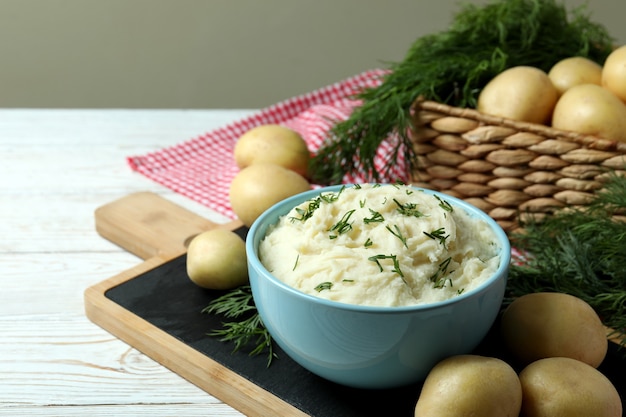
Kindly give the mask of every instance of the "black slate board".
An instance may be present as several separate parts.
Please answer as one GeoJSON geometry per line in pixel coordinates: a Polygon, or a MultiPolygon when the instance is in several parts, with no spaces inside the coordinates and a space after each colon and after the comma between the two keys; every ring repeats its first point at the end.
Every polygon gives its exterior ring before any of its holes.
{"type": "MultiPolygon", "coordinates": [[[[108,290],[105,294],[107,298],[229,369],[313,417],[356,417],[379,416],[381,407],[386,407],[398,416],[413,416],[414,407],[420,392],[421,384],[387,390],[366,390],[349,388],[325,380],[309,372],[294,362],[279,348],[274,349],[278,356],[267,368],[267,355],[250,356],[243,351],[233,353],[233,345],[206,335],[213,329],[220,328],[223,321],[223,317],[201,313],[209,302],[224,293],[201,289],[192,283],[186,275],[186,256],[183,255],[108,290]]],[[[624,404],[626,395],[626,355],[614,343],[610,343],[609,354],[599,369],[616,385],[624,404]]],[[[474,353],[503,358],[511,362],[499,342],[496,323],[490,333],[474,353]]],[[[247,229],[241,228],[235,231],[244,238],[247,229]]]]}

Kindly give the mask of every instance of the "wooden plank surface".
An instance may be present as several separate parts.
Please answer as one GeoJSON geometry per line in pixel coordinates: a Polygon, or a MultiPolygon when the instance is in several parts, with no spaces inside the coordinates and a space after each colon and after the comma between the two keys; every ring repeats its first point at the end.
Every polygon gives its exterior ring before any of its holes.
{"type": "MultiPolygon", "coordinates": [[[[231,221],[130,171],[125,161],[127,155],[153,151],[188,139],[253,113],[245,110],[76,110],[0,109],[0,315],[0,416],[99,416],[122,415],[145,416],[243,416],[241,412],[226,404],[90,321],[84,313],[84,290],[141,264],[141,259],[101,237],[95,229],[94,210],[131,193],[150,191],[215,223],[223,224],[231,221]]],[[[615,366],[615,373],[623,375],[623,366],[615,366]]]]}
{"type": "Polygon", "coordinates": [[[135,267],[87,289],[85,293],[86,307],[86,314],[92,321],[119,338],[204,390],[249,416],[308,416],[306,414],[254,384],[244,377],[223,366],[214,360],[138,316],[106,297],[107,291],[135,278],[141,274],[163,265],[180,254],[175,254],[171,257],[162,255],[153,257],[135,267]]]}
{"type": "Polygon", "coordinates": [[[224,223],[230,220],[131,171],[124,160],[129,155],[153,151],[197,136],[251,114],[251,110],[138,110],[108,109],[80,110],[0,109],[0,310],[0,416],[99,416],[122,415],[145,416],[243,416],[241,412],[219,400],[96,325],[85,316],[83,294],[85,289],[140,264],[141,259],[101,237],[95,229],[94,214],[96,208],[132,193],[150,191],[215,223],[224,223]]]}
{"type": "Polygon", "coordinates": [[[286,416],[308,416],[302,412],[236,373],[149,322],[145,318],[135,315],[106,296],[108,291],[168,262],[185,253],[188,242],[195,236],[204,231],[217,228],[232,230],[242,226],[240,220],[219,224],[203,218],[151,192],[138,192],[121,198],[95,209],[95,226],[100,235],[146,261],[139,265],[88,288],[85,292],[85,304],[86,314],[89,319],[109,332],[196,385],[247,415],[262,417],[273,415],[286,416]]]}

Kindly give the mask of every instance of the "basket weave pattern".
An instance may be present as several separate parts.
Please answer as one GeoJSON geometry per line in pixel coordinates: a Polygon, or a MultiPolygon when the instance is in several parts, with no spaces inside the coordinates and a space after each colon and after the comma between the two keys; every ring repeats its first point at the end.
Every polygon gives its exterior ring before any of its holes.
{"type": "Polygon", "coordinates": [[[591,201],[595,193],[601,189],[609,171],[626,176],[626,144],[555,129],[546,126],[486,115],[472,109],[459,108],[431,101],[416,100],[412,112],[415,129],[412,133],[414,150],[417,157],[413,173],[414,185],[437,190],[462,199],[484,210],[508,232],[515,231],[528,215],[539,221],[545,216],[567,207],[584,207],[591,201]]]}

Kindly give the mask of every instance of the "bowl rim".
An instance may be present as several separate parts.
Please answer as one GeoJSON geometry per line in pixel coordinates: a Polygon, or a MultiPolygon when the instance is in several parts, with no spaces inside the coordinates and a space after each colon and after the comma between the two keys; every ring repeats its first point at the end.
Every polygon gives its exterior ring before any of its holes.
{"type": "MultiPolygon", "coordinates": [[[[507,235],[499,224],[485,212],[472,204],[453,196],[437,191],[408,184],[404,184],[416,190],[441,197],[454,206],[463,208],[472,217],[479,218],[487,223],[494,231],[497,241],[500,245],[500,263],[496,271],[486,280],[477,287],[452,298],[430,303],[421,303],[405,306],[380,306],[362,305],[331,300],[308,294],[283,282],[268,271],[260,260],[258,254],[258,247],[264,236],[259,237],[256,246],[254,241],[259,233],[265,233],[268,227],[285,215],[295,206],[325,192],[337,192],[343,188],[352,187],[367,183],[347,183],[314,188],[289,197],[275,204],[262,213],[253,223],[249,229],[245,241],[247,258],[249,266],[257,270],[258,275],[262,275],[274,285],[295,296],[326,307],[347,311],[383,314],[405,313],[438,309],[454,304],[458,304],[475,297],[488,290],[498,281],[504,278],[506,282],[511,259],[511,245],[507,235]],[[269,218],[278,216],[272,223],[267,223],[269,218]]],[[[369,184],[394,185],[393,183],[371,183],[369,184]]]]}

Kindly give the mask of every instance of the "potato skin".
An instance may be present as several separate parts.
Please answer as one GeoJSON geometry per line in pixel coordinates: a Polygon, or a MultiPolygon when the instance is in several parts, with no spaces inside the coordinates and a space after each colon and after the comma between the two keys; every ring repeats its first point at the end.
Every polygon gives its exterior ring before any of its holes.
{"type": "Polygon", "coordinates": [[[557,89],[560,95],[573,86],[584,84],[592,84],[601,85],[602,73],[602,66],[595,62],[587,58],[578,56],[563,59],[555,64],[548,73],[549,78],[557,89]]]}
{"type": "Polygon", "coordinates": [[[289,128],[276,124],[267,124],[252,128],[241,136],[236,143],[233,152],[234,158],[238,167],[242,169],[256,163],[269,163],[279,165],[296,172],[307,178],[310,154],[306,143],[300,134],[289,128]]]}
{"type": "Polygon", "coordinates": [[[493,417],[517,417],[521,408],[522,396],[521,384],[516,373],[510,365],[500,359],[477,355],[456,355],[443,360],[434,367],[426,378],[415,408],[415,417],[463,417],[470,416],[493,417]]]}
{"type": "Polygon", "coordinates": [[[622,405],[619,393],[609,379],[596,369],[582,362],[569,358],[561,358],[557,357],[542,359],[531,363],[520,372],[519,377],[523,392],[521,417],[622,417],[622,405]]]}
{"type": "Polygon", "coordinates": [[[524,295],[516,299],[506,308],[501,318],[501,333],[505,346],[523,366],[536,360],[549,357],[568,357],[582,361],[593,367],[599,366],[606,356],[608,345],[606,330],[597,314],[589,304],[578,298],[567,294],[554,292],[543,292],[524,295]]]}
{"type": "Polygon", "coordinates": [[[626,44],[614,50],[607,58],[603,66],[601,83],[603,87],[610,91],[619,98],[626,104],[626,44]]]}
{"type": "Polygon", "coordinates": [[[558,129],[596,136],[603,139],[626,142],[626,105],[615,95],[603,87],[593,84],[582,84],[569,89],[560,97],[555,107],[552,120],[552,126],[558,129]]]}
{"type": "Polygon", "coordinates": [[[202,288],[220,290],[232,289],[247,283],[248,279],[247,261],[244,241],[235,232],[224,229],[213,229],[199,234],[191,240],[188,247],[186,263],[187,273],[191,281],[202,288]]]}
{"type": "Polygon", "coordinates": [[[305,178],[293,171],[275,164],[262,163],[251,165],[241,170],[233,179],[230,186],[229,195],[231,207],[243,224],[249,227],[263,212],[276,203],[290,196],[309,190],[311,185],[305,178]]]}
{"type": "Polygon", "coordinates": [[[516,120],[548,125],[553,110],[558,98],[558,92],[546,73],[540,69],[528,66],[517,66],[508,69],[495,76],[483,89],[478,97],[477,108],[480,112],[490,115],[504,117],[516,120]]]}

